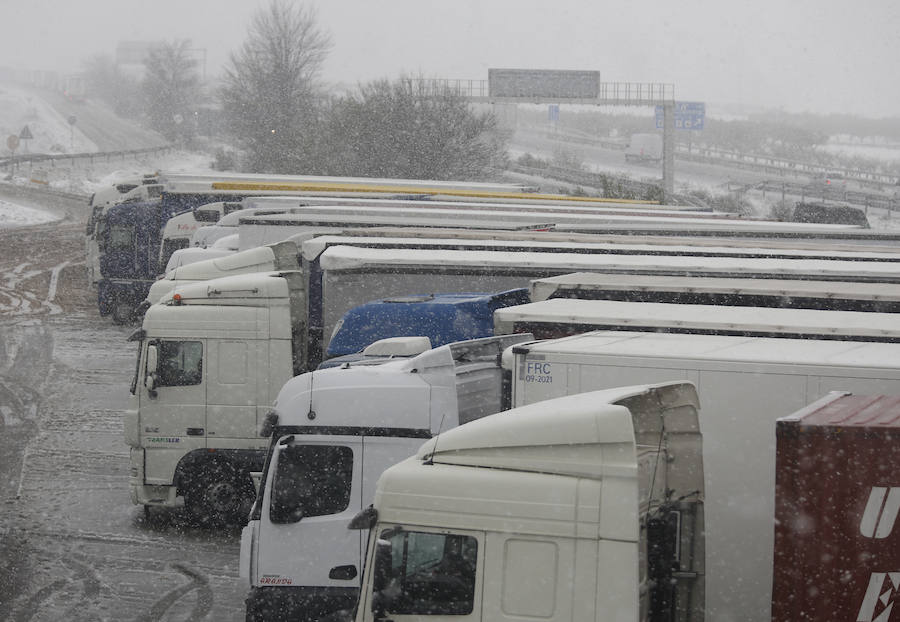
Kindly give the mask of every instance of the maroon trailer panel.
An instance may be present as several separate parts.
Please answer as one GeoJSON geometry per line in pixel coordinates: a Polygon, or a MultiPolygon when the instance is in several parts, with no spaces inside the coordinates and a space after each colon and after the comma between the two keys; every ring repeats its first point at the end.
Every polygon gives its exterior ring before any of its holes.
{"type": "Polygon", "coordinates": [[[900,584],[900,525],[895,525],[900,509],[900,396],[869,396],[833,393],[791,416],[776,423],[775,547],[772,614],[773,622],[840,620],[850,622],[900,622],[900,584]]]}

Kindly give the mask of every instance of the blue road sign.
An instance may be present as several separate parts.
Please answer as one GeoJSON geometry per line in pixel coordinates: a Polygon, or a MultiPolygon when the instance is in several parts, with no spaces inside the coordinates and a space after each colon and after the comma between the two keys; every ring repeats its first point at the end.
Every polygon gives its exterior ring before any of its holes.
{"type": "Polygon", "coordinates": [[[560,108],[558,104],[550,104],[548,107],[548,117],[549,121],[554,122],[559,122],[560,108]]]}
{"type": "MultiPolygon", "coordinates": [[[[696,130],[702,130],[704,125],[705,115],[705,103],[701,102],[675,102],[674,107],[674,123],[675,129],[696,130]]],[[[661,130],[664,126],[664,115],[663,106],[657,105],[655,111],[656,128],[661,130]]]]}

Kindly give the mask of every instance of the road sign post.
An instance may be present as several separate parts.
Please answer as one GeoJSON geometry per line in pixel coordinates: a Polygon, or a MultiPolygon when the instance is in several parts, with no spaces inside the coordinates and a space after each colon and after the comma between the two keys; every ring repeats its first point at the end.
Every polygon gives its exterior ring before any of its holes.
{"type": "MultiPolygon", "coordinates": [[[[29,125],[25,125],[17,137],[22,141],[27,141],[33,138],[33,136],[28,126],[29,125]]],[[[27,142],[25,142],[25,152],[28,153],[27,142]]]]}
{"type": "Polygon", "coordinates": [[[77,121],[76,115],[69,115],[67,119],[70,129],[70,151],[74,154],[74,127],[77,121]]]}

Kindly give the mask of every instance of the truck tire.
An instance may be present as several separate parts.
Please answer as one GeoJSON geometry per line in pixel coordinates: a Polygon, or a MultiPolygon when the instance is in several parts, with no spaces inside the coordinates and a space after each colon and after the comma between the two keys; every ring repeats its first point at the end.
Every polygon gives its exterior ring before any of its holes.
{"type": "Polygon", "coordinates": [[[204,526],[218,526],[241,525],[246,521],[249,504],[253,498],[254,487],[249,474],[221,461],[212,461],[194,468],[187,477],[184,487],[185,506],[188,514],[193,521],[204,526]]]}

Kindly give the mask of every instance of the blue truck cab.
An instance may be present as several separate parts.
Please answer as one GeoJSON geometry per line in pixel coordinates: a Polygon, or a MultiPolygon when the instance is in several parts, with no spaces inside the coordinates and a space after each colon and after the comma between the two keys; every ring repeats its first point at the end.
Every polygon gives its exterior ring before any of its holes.
{"type": "Polygon", "coordinates": [[[226,199],[237,200],[244,197],[231,194],[203,192],[163,192],[158,200],[128,201],[109,207],[96,221],[96,235],[99,255],[98,308],[101,316],[111,315],[116,323],[128,323],[134,319],[137,307],[146,297],[151,285],[163,271],[168,255],[162,259],[160,250],[164,227],[170,218],[185,211],[226,199]]]}
{"type": "Polygon", "coordinates": [[[496,309],[531,302],[526,287],[496,293],[454,293],[420,294],[374,300],[347,311],[335,327],[325,353],[326,360],[320,364],[319,369],[365,360],[363,350],[372,343],[386,338],[423,336],[429,339],[433,348],[459,341],[493,336],[493,313],[496,309]]]}

